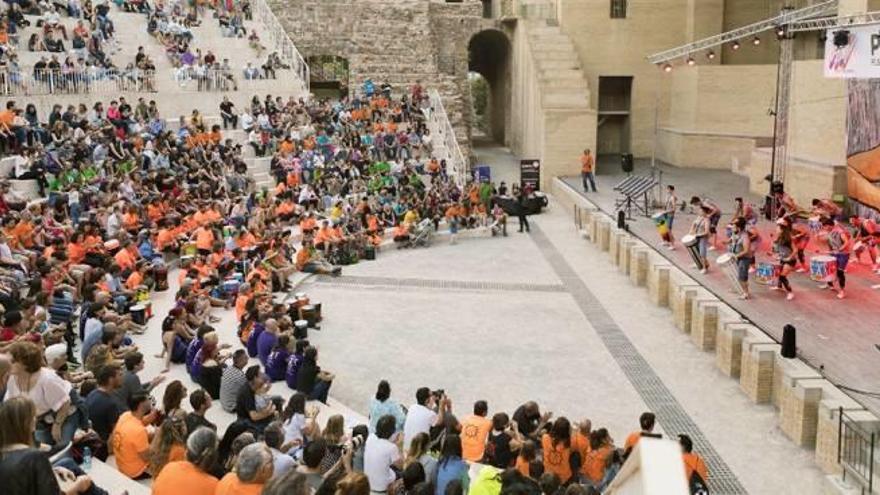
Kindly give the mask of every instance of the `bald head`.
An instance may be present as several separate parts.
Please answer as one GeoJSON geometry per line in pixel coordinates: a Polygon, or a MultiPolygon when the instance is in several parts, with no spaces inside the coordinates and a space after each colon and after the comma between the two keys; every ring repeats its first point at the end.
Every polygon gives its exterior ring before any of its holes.
{"type": "Polygon", "coordinates": [[[265,321],[265,329],[270,331],[275,332],[278,330],[278,324],[277,320],[273,318],[270,318],[265,321]]]}

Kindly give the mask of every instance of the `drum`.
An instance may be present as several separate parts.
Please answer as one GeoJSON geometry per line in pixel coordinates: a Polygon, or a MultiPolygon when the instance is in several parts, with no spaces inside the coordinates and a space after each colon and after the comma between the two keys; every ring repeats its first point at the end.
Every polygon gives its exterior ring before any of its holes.
{"type": "Polygon", "coordinates": [[[836,277],[837,265],[837,260],[832,256],[815,256],[810,259],[810,276],[812,280],[819,282],[825,282],[830,283],[834,281],[836,277]]]}
{"type": "Polygon", "coordinates": [[[241,283],[238,279],[228,279],[223,282],[223,292],[228,296],[235,296],[238,294],[241,283]]]}
{"type": "Polygon", "coordinates": [[[302,308],[303,307],[309,304],[309,298],[304,294],[296,294],[296,298],[294,302],[294,307],[301,310],[302,308]]]}
{"type": "Polygon", "coordinates": [[[240,283],[244,283],[245,282],[245,278],[243,273],[241,272],[233,272],[232,274],[232,278],[236,280],[240,283]]]}
{"type": "Polygon", "coordinates": [[[145,308],[145,319],[148,320],[152,317],[152,305],[150,301],[145,301],[141,303],[145,308]]]}
{"type": "Polygon", "coordinates": [[[683,245],[685,246],[692,259],[696,265],[699,270],[704,268],[702,259],[699,253],[698,244],[699,242],[696,236],[690,234],[683,236],[682,241],[683,245]]]}
{"type": "Polygon", "coordinates": [[[136,294],[136,301],[140,302],[149,301],[150,293],[149,288],[142,285],[137,287],[136,294]]]}
{"type": "Polygon", "coordinates": [[[663,238],[668,232],[667,218],[665,212],[659,212],[652,215],[652,219],[654,223],[659,235],[663,238]]]}
{"type": "Polygon", "coordinates": [[[814,235],[818,234],[821,229],[821,220],[819,216],[813,216],[808,218],[808,224],[810,232],[814,235]]]}
{"type": "Polygon", "coordinates": [[[168,271],[166,266],[163,265],[154,267],[155,291],[164,291],[168,289],[168,271]]]}
{"type": "Polygon", "coordinates": [[[729,253],[724,253],[716,259],[716,263],[726,275],[732,284],[734,289],[741,295],[745,294],[741,285],[738,279],[738,268],[736,260],[733,254],[729,253]]]}
{"type": "Polygon", "coordinates": [[[187,267],[192,263],[194,259],[194,255],[185,255],[180,257],[180,266],[183,267],[187,267]]]}
{"type": "Polygon", "coordinates": [[[188,256],[195,256],[198,252],[197,248],[196,243],[192,242],[186,242],[181,247],[181,258],[188,256]]]}
{"type": "Polygon", "coordinates": [[[298,340],[308,338],[308,320],[296,320],[294,323],[294,338],[298,340]]]}
{"type": "Polygon", "coordinates": [[[759,262],[757,266],[756,275],[755,277],[757,282],[763,284],[771,286],[776,286],[778,282],[778,278],[781,273],[781,264],[766,262],[759,262]]]}
{"type": "Polygon", "coordinates": [[[317,322],[321,322],[322,320],[322,303],[320,302],[316,301],[311,304],[315,307],[316,317],[317,322]]]}
{"type": "Polygon", "coordinates": [[[861,241],[856,241],[853,246],[853,250],[858,253],[864,249],[865,245],[865,243],[861,241]]]}
{"type": "Polygon", "coordinates": [[[129,312],[134,323],[140,325],[146,325],[146,308],[143,304],[139,304],[130,307],[129,312]]]}
{"type": "Polygon", "coordinates": [[[310,304],[308,304],[301,307],[300,312],[302,319],[306,320],[309,328],[315,328],[318,322],[317,317],[317,312],[315,306],[310,304]]]}
{"type": "Polygon", "coordinates": [[[364,250],[364,259],[367,260],[375,260],[376,258],[376,250],[375,246],[371,245],[367,245],[364,250]]]}

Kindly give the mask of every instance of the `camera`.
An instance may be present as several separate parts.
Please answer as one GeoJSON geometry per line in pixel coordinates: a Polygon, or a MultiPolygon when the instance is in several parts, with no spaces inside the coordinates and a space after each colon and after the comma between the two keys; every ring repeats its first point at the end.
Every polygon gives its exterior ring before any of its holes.
{"type": "Polygon", "coordinates": [[[431,394],[438,400],[442,398],[445,394],[445,390],[443,389],[437,389],[439,390],[432,391],[431,394]]]}

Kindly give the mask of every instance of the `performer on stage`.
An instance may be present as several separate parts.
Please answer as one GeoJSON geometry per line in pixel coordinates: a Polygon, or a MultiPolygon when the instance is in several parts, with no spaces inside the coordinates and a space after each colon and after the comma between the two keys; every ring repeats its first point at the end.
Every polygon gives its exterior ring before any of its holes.
{"type": "Polygon", "coordinates": [[[697,238],[697,247],[702,266],[700,272],[704,274],[707,273],[709,264],[708,263],[707,254],[709,241],[711,216],[715,210],[707,206],[701,206],[701,215],[695,219],[690,229],[689,233],[697,238]]]}
{"type": "Polygon", "coordinates": [[[755,254],[750,237],[749,233],[746,229],[746,219],[741,217],[736,219],[733,225],[733,235],[728,247],[730,252],[734,257],[736,261],[737,271],[737,280],[742,288],[743,293],[739,298],[745,300],[750,299],[749,280],[749,270],[755,259],[755,254]]]}
{"type": "Polygon", "coordinates": [[[778,209],[776,213],[778,218],[785,218],[797,214],[800,210],[800,208],[792,197],[787,193],[783,191],[774,192],[774,198],[778,209]]]}
{"type": "Polygon", "coordinates": [[[786,299],[790,301],[795,297],[790,283],[788,279],[789,274],[793,271],[797,260],[796,253],[793,244],[791,228],[785,219],[781,219],[777,222],[776,239],[774,245],[774,250],[781,265],[781,270],[779,276],[779,283],[776,290],[782,289],[787,292],[786,299]]]}
{"type": "Polygon", "coordinates": [[[753,206],[750,202],[746,201],[741,197],[737,197],[734,199],[735,205],[735,209],[732,222],[734,222],[739,218],[745,219],[747,225],[756,225],[758,218],[753,206]]]}
{"type": "Polygon", "coordinates": [[[798,264],[795,272],[802,273],[809,270],[809,266],[806,260],[805,251],[809,243],[810,237],[809,231],[804,225],[793,224],[787,219],[788,224],[791,229],[792,235],[792,240],[796,253],[798,264]]]}
{"type": "MultiPolygon", "coordinates": [[[[837,263],[836,272],[836,279],[838,286],[837,298],[841,299],[845,298],[845,291],[846,279],[845,272],[848,262],[853,242],[850,233],[844,226],[839,216],[836,220],[825,219],[823,222],[826,226],[834,225],[826,238],[830,249],[829,254],[835,258],[837,263]]],[[[833,283],[826,283],[820,288],[833,288],[833,283]]]]}
{"type": "Polygon", "coordinates": [[[717,243],[717,226],[721,217],[721,209],[717,204],[707,198],[701,198],[697,196],[693,196],[690,201],[691,206],[695,206],[699,205],[701,209],[709,209],[708,217],[707,215],[709,226],[708,224],[709,243],[708,250],[710,251],[714,250],[717,243]]]}
{"type": "Polygon", "coordinates": [[[819,216],[821,220],[829,219],[833,220],[840,217],[843,212],[842,208],[833,201],[829,199],[821,199],[813,198],[811,202],[812,208],[811,213],[815,216],[819,216]]]}
{"type": "Polygon", "coordinates": [[[665,220],[666,226],[668,230],[667,236],[667,240],[662,243],[667,246],[670,251],[676,249],[674,245],[675,241],[673,230],[673,227],[676,207],[678,202],[678,198],[675,194],[675,186],[671,184],[667,186],[667,195],[664,208],[665,220]]]}
{"type": "Polygon", "coordinates": [[[878,260],[877,245],[880,240],[880,225],[873,219],[869,218],[863,219],[858,216],[853,216],[849,219],[851,224],[856,230],[854,241],[854,255],[857,262],[861,256],[862,252],[867,252],[874,271],[880,274],[880,258],[878,260]]]}

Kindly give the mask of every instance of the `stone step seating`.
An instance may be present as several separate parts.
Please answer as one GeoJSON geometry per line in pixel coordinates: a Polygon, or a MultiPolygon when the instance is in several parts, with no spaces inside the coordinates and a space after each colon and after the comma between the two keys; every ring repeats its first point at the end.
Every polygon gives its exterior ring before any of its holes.
{"type": "Polygon", "coordinates": [[[87,473],[91,478],[95,485],[108,491],[109,495],[115,495],[126,493],[129,495],[150,495],[151,491],[150,486],[152,484],[147,481],[141,482],[135,481],[127,477],[117,470],[115,461],[111,455],[106,463],[96,459],[92,459],[92,467],[87,473]]]}
{"type": "Polygon", "coordinates": [[[569,38],[556,26],[529,26],[528,37],[530,50],[537,69],[538,81],[541,87],[542,99],[545,107],[566,108],[579,108],[589,107],[590,97],[590,89],[586,78],[579,65],[577,53],[569,38]]]}

